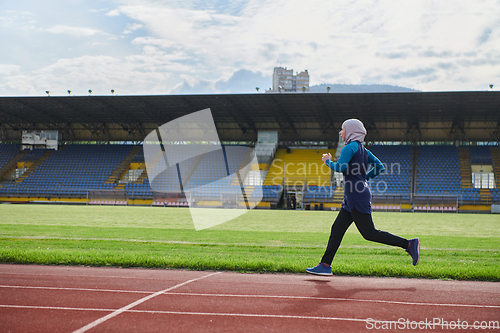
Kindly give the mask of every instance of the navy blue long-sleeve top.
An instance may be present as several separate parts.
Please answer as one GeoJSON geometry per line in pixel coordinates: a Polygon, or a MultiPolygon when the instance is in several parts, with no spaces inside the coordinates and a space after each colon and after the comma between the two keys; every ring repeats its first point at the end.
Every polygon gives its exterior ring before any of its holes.
{"type": "MultiPolygon", "coordinates": [[[[331,161],[330,159],[326,160],[325,164],[333,170],[337,172],[343,173],[346,169],[353,156],[357,153],[359,149],[357,141],[353,141],[347,145],[341,150],[341,154],[338,161],[336,162],[331,161]]],[[[366,173],[366,180],[369,180],[375,177],[385,170],[385,168],[379,159],[375,156],[367,149],[365,149],[368,155],[368,163],[373,167],[366,173]]]]}
{"type": "Polygon", "coordinates": [[[325,162],[332,170],[343,173],[344,177],[344,199],[342,205],[344,209],[350,212],[354,209],[363,214],[371,214],[371,193],[368,185],[367,180],[371,179],[385,170],[385,168],[377,157],[374,156],[370,151],[366,149],[359,142],[355,141],[345,146],[342,150],[338,162],[333,162],[329,159],[325,162]],[[367,169],[371,166],[370,170],[367,169]]]}

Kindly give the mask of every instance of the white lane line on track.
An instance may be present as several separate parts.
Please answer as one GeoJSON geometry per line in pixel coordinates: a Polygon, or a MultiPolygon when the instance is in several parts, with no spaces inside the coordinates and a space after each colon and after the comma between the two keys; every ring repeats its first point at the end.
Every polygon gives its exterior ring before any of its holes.
{"type": "MultiPolygon", "coordinates": [[[[406,305],[426,306],[453,307],[478,308],[496,308],[500,309],[500,305],[461,304],[449,303],[410,302],[385,300],[362,299],[327,297],[280,295],[262,295],[240,294],[224,294],[202,293],[163,292],[162,294],[167,295],[192,296],[199,297],[209,297],[260,298],[288,299],[292,300],[296,299],[303,300],[314,300],[335,301],[354,302],[377,303],[389,304],[406,305]]],[[[20,286],[0,285],[0,288],[29,289],[54,290],[73,291],[107,292],[118,293],[154,294],[157,292],[147,291],[119,290],[107,289],[75,288],[48,287],[32,286],[20,286]]]]}
{"type": "Polygon", "coordinates": [[[93,308],[82,308],[68,307],[46,306],[40,306],[18,305],[5,305],[1,304],[0,308],[11,308],[28,309],[32,309],[53,310],[65,310],[86,311],[94,311],[111,312],[116,310],[117,309],[93,308]]]}
{"type": "MultiPolygon", "coordinates": [[[[315,320],[319,319],[326,320],[344,321],[365,322],[368,320],[366,319],[353,318],[331,317],[309,316],[280,315],[274,314],[257,314],[235,313],[220,313],[198,312],[170,311],[148,310],[132,310],[128,309],[121,312],[132,313],[161,314],[188,315],[217,316],[249,317],[270,318],[278,318],[301,319],[308,319],[315,320]]],[[[77,308],[69,307],[56,307],[34,306],[6,305],[0,305],[0,308],[10,308],[33,309],[56,310],[86,311],[105,311],[110,312],[119,310],[109,309],[77,308]]],[[[74,331],[75,332],[80,332],[80,330],[74,331]]]]}
{"type": "Polygon", "coordinates": [[[171,293],[165,293],[165,295],[181,295],[186,296],[225,297],[231,297],[254,298],[267,298],[290,299],[318,300],[356,302],[379,303],[403,305],[432,306],[436,306],[459,307],[482,308],[496,308],[500,309],[500,305],[488,305],[466,304],[440,303],[414,302],[395,301],[385,300],[362,299],[344,298],[326,297],[304,296],[293,296],[271,295],[249,295],[227,294],[214,294],[192,293],[180,293],[175,292],[171,293]]]}
{"type": "Polygon", "coordinates": [[[90,323],[83,327],[73,332],[74,333],[81,333],[85,332],[110,319],[134,307],[155,297],[164,293],[196,281],[197,281],[222,273],[220,272],[216,272],[209,274],[205,275],[198,278],[192,279],[163,290],[142,298],[107,315],[90,323]]]}
{"type": "Polygon", "coordinates": [[[156,293],[153,291],[145,291],[123,290],[106,289],[84,288],[80,288],[60,287],[56,287],[34,286],[22,286],[4,285],[0,285],[0,288],[4,288],[25,289],[29,289],[52,290],[74,291],[78,291],[102,292],[127,293],[146,294],[151,294],[156,293]]]}

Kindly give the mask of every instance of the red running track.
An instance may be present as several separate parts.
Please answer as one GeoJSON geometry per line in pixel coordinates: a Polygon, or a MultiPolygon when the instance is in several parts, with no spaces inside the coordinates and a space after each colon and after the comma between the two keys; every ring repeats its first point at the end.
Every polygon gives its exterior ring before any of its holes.
{"type": "Polygon", "coordinates": [[[500,283],[386,278],[344,277],[319,277],[303,274],[244,274],[224,272],[46,266],[10,265],[0,265],[0,332],[229,332],[236,331],[315,332],[319,331],[338,332],[380,331],[390,328],[394,331],[463,331],[467,324],[467,331],[500,332],[496,326],[500,320],[500,283]]]}

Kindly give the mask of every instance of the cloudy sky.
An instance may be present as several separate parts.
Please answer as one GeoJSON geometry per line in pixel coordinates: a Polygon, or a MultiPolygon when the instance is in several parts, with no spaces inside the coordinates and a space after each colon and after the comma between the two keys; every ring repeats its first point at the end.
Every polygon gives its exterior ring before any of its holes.
{"type": "Polygon", "coordinates": [[[0,0],[0,96],[43,96],[48,89],[52,96],[64,96],[71,89],[73,95],[87,95],[90,88],[94,95],[110,95],[113,88],[118,95],[140,94],[227,93],[256,92],[255,87],[265,90],[272,86],[272,70],[277,66],[309,71],[312,85],[324,83],[335,84],[386,84],[426,91],[455,91],[488,90],[488,84],[494,84],[494,90],[500,89],[500,0],[338,0],[334,1],[300,0],[133,0],[0,0]]]}

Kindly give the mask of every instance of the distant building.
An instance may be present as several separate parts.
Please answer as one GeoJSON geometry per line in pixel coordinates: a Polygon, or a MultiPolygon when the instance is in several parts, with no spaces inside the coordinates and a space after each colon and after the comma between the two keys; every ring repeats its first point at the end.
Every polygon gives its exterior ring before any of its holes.
{"type": "Polygon", "coordinates": [[[293,73],[293,69],[289,69],[281,67],[275,67],[273,74],[273,86],[271,92],[302,92],[305,86],[305,91],[309,91],[309,75],[307,70],[306,70],[295,75],[293,73]]]}

